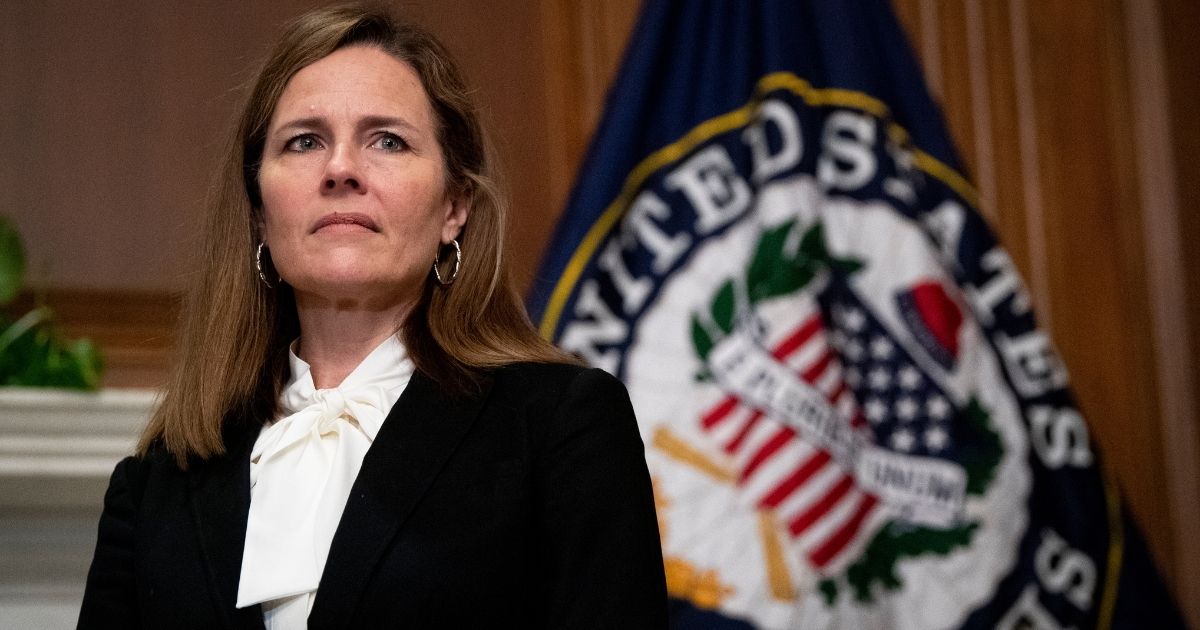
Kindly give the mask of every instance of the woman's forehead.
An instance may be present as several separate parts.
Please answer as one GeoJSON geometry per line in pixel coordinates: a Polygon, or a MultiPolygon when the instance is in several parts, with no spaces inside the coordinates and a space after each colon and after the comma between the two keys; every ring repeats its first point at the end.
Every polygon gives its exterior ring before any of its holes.
{"type": "Polygon", "coordinates": [[[298,71],[288,82],[276,105],[270,127],[274,129],[295,119],[328,118],[400,118],[418,130],[433,130],[434,124],[432,107],[416,72],[409,64],[378,48],[367,46],[353,46],[340,49],[298,71]]]}

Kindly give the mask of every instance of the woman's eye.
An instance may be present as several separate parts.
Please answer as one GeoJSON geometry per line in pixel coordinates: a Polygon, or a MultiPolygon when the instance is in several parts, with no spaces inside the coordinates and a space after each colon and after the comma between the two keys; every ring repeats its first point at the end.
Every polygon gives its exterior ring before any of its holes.
{"type": "Polygon", "coordinates": [[[321,146],[316,137],[310,134],[302,134],[290,139],[285,146],[286,150],[297,152],[304,152],[319,148],[321,146]]]}
{"type": "Polygon", "coordinates": [[[408,148],[408,144],[403,139],[396,135],[391,133],[383,133],[378,138],[373,145],[388,152],[397,152],[402,151],[408,148]]]}

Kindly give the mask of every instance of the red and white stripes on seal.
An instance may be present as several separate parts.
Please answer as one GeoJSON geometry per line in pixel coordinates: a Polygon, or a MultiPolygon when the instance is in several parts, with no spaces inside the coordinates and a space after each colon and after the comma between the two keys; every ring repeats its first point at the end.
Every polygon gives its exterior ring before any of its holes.
{"type": "MultiPolygon", "coordinates": [[[[850,469],[833,459],[828,452],[804,442],[792,428],[743,403],[736,395],[728,394],[700,416],[701,429],[712,437],[732,462],[743,495],[754,508],[772,510],[791,539],[791,543],[820,574],[836,573],[859,550],[887,517],[877,497],[859,488],[850,469]]],[[[802,323],[771,338],[770,347],[773,357],[793,370],[805,382],[820,392],[850,425],[858,427],[865,421],[843,377],[841,363],[828,341],[818,306],[812,301],[798,319],[802,323]]]]}

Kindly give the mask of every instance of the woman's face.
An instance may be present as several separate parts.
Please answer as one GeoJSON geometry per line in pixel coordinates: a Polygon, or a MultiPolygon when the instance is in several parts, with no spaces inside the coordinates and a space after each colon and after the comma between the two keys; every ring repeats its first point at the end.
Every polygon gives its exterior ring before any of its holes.
{"type": "Polygon", "coordinates": [[[440,245],[455,239],[468,215],[464,203],[448,196],[444,183],[444,164],[432,108],[416,73],[411,67],[377,48],[359,46],[340,49],[299,71],[287,84],[269,123],[258,180],[263,202],[263,238],[279,275],[303,297],[364,304],[379,308],[415,302],[440,245]]]}

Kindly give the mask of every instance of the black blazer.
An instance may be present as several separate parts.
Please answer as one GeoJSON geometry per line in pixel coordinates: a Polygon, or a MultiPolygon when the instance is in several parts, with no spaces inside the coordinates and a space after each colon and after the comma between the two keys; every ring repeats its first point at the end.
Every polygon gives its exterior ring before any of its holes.
{"type": "MultiPolygon", "coordinates": [[[[604,372],[569,366],[524,364],[495,370],[486,377],[478,395],[449,395],[418,371],[400,397],[366,455],[335,534],[309,620],[309,628],[493,628],[666,628],[666,590],[652,491],[634,415],[624,385],[604,372]]],[[[118,463],[108,489],[79,621],[80,628],[263,628],[260,606],[235,609],[250,497],[248,457],[261,423],[241,418],[226,428],[226,454],[179,469],[161,447],[118,463]]]]}

